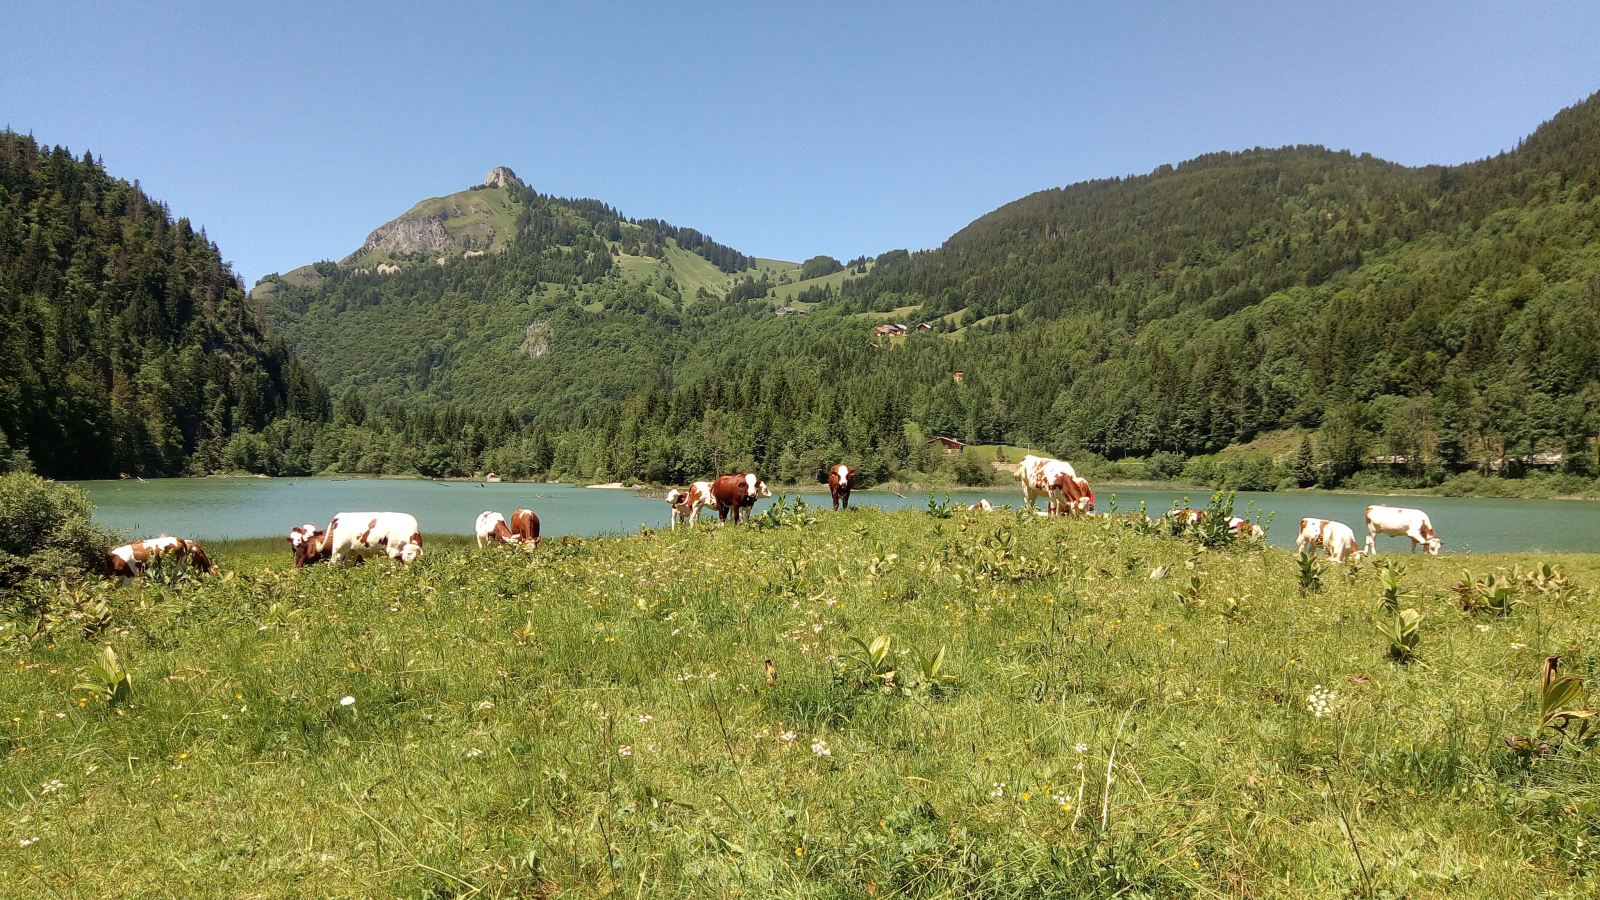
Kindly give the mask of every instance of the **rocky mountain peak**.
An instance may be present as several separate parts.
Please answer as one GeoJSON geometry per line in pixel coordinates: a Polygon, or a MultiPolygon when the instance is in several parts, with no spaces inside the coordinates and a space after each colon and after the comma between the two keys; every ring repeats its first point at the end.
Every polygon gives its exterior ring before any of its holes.
{"type": "Polygon", "coordinates": [[[497,166],[490,170],[484,181],[485,186],[492,187],[508,187],[514,184],[521,186],[522,182],[510,168],[505,166],[497,166]]]}

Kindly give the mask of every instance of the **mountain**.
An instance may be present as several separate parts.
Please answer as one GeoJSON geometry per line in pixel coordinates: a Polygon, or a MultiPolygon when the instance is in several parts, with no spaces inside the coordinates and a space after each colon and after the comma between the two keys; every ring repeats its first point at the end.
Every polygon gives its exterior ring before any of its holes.
{"type": "Polygon", "coordinates": [[[212,242],[132,183],[112,177],[88,152],[79,160],[62,147],[44,148],[30,136],[0,131],[0,444],[22,449],[40,474],[61,478],[100,478],[126,474],[167,475],[218,468],[237,437],[294,422],[313,423],[330,415],[328,392],[277,340],[212,242]]]}
{"type": "Polygon", "coordinates": [[[747,257],[655,220],[626,220],[603,202],[550,199],[510,181],[417,205],[413,218],[436,217],[454,256],[382,250],[381,228],[364,256],[270,279],[256,291],[282,334],[346,399],[312,466],[379,471],[498,469],[502,472],[673,481],[751,465],[782,480],[805,480],[832,460],[857,461],[873,479],[926,470],[923,435],[1036,447],[1079,460],[1138,458],[1207,475],[1211,454],[1234,447],[1301,445],[1292,462],[1278,452],[1217,478],[1256,487],[1380,476],[1428,484],[1467,470],[1508,473],[1557,458],[1573,477],[1590,477],[1600,410],[1600,97],[1558,113],[1514,150],[1476,163],[1414,168],[1316,145],[1215,153],[1136,177],[1098,180],[1037,192],[978,219],[934,251],[885,253],[872,260],[711,265],[747,257]],[[479,214],[480,233],[466,234],[470,194],[504,190],[518,202],[513,235],[479,214]],[[875,337],[871,326],[890,321],[931,326],[903,337],[875,337]],[[808,314],[773,316],[780,303],[808,314]]]}

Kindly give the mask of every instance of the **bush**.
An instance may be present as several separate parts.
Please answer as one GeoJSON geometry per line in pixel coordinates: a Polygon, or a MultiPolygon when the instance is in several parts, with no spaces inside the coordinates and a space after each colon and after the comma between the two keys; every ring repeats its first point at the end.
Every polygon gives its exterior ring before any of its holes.
{"type": "Polygon", "coordinates": [[[992,465],[973,455],[964,452],[957,455],[954,465],[954,473],[957,483],[966,486],[987,486],[995,483],[995,470],[992,465]]]}
{"type": "Polygon", "coordinates": [[[114,535],[92,523],[92,506],[81,490],[27,473],[16,472],[0,476],[0,589],[9,589],[30,578],[78,577],[98,571],[113,544],[114,535]]]}
{"type": "Polygon", "coordinates": [[[1151,453],[1145,463],[1146,476],[1154,480],[1168,481],[1177,480],[1183,473],[1185,459],[1182,454],[1164,451],[1156,451],[1151,453]]]}

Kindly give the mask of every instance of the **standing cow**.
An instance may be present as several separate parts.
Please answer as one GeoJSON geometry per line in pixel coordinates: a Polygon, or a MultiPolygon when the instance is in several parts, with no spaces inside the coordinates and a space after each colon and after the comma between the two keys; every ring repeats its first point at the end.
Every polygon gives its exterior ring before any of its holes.
{"type": "Polygon", "coordinates": [[[478,548],[482,548],[492,544],[508,544],[515,543],[512,532],[502,514],[496,511],[485,511],[478,516],[475,523],[475,533],[478,548]]]}
{"type": "Polygon", "coordinates": [[[529,509],[519,508],[514,512],[510,524],[510,530],[514,539],[530,551],[536,549],[541,540],[540,529],[540,522],[538,516],[529,509]]]}
{"type": "Polygon", "coordinates": [[[1028,454],[1020,461],[1015,476],[1022,485],[1024,505],[1032,512],[1037,498],[1044,497],[1047,503],[1047,515],[1056,512],[1054,484],[1065,478],[1076,478],[1076,472],[1070,464],[1059,460],[1028,454]]]}
{"type": "Polygon", "coordinates": [[[1048,485],[1047,510],[1049,514],[1067,515],[1074,512],[1093,513],[1095,497],[1086,480],[1071,473],[1065,463],[1061,463],[1060,467],[1053,467],[1053,475],[1048,485]],[[1061,467],[1067,467],[1065,471],[1061,467]]]}
{"type": "Polygon", "coordinates": [[[858,470],[841,464],[829,469],[828,481],[834,510],[838,511],[841,507],[848,509],[849,499],[858,470]]]}
{"type": "Polygon", "coordinates": [[[292,528],[287,538],[293,550],[294,556],[294,568],[299,568],[329,559],[331,554],[331,543],[326,529],[318,529],[312,523],[292,528]]]}
{"type": "Polygon", "coordinates": [[[712,483],[711,495],[716,505],[720,523],[726,524],[729,513],[732,513],[734,523],[737,524],[743,512],[751,509],[758,498],[770,498],[772,494],[766,483],[753,473],[720,476],[712,483]]]}
{"type": "Polygon", "coordinates": [[[1369,555],[1375,554],[1375,538],[1378,534],[1411,538],[1413,553],[1419,544],[1424,546],[1430,555],[1438,555],[1443,543],[1435,535],[1429,516],[1420,510],[1405,508],[1393,508],[1381,505],[1367,507],[1366,513],[1367,535],[1364,551],[1369,555]]]}
{"type": "Polygon", "coordinates": [[[362,559],[382,554],[406,563],[412,562],[423,553],[417,520],[409,514],[389,512],[342,512],[335,515],[329,527],[330,561],[337,566],[347,558],[362,559]]]}
{"type": "Polygon", "coordinates": [[[107,578],[115,578],[122,585],[126,585],[131,579],[144,576],[153,562],[160,558],[170,558],[179,569],[188,568],[198,574],[216,574],[218,570],[198,543],[187,539],[163,535],[157,538],[142,540],[116,548],[108,554],[102,572],[107,578]]]}
{"type": "Polygon", "coordinates": [[[1353,531],[1347,526],[1336,521],[1314,518],[1306,518],[1301,520],[1297,544],[1297,552],[1304,553],[1308,550],[1323,549],[1332,562],[1342,563],[1359,559],[1363,554],[1357,547],[1353,531]]]}
{"type": "Polygon", "coordinates": [[[668,492],[666,499],[671,509],[671,528],[675,529],[680,520],[689,523],[691,527],[698,522],[700,509],[716,506],[712,494],[713,483],[708,481],[693,482],[688,489],[682,490],[675,488],[668,492]]]}

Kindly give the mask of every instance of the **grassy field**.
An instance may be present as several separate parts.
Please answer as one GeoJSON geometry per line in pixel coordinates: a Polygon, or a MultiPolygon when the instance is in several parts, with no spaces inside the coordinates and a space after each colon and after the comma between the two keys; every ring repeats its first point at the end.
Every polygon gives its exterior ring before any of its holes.
{"type": "Polygon", "coordinates": [[[30,641],[31,620],[0,629],[0,894],[19,897],[1210,897],[1593,897],[1600,886],[1600,764],[1576,734],[1543,757],[1510,750],[1503,738],[1530,732],[1539,711],[1541,660],[1561,653],[1563,672],[1594,676],[1600,557],[1401,557],[1400,604],[1423,613],[1414,660],[1398,664],[1376,628],[1384,586],[1373,564],[1323,571],[1320,588],[1302,592],[1295,557],[1256,546],[1217,550],[1116,522],[860,511],[764,517],[758,527],[692,529],[545,545],[536,555],[432,537],[418,564],[292,571],[279,538],[214,547],[226,574],[197,583],[68,589],[79,611],[30,641]],[[1517,578],[1506,615],[1466,613],[1453,589],[1465,564],[1477,576],[1549,562],[1565,572],[1566,587],[1517,578]],[[106,645],[132,676],[125,699],[84,687],[106,645]],[[861,646],[891,636],[876,661],[861,646]]]}

